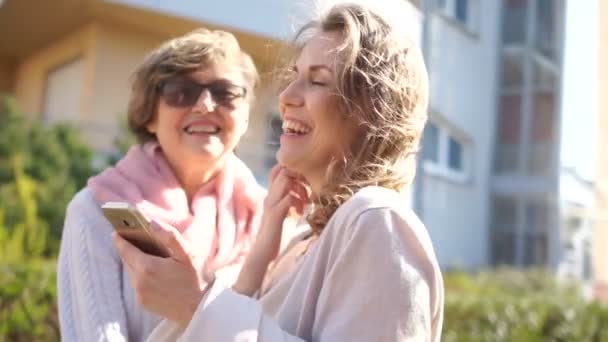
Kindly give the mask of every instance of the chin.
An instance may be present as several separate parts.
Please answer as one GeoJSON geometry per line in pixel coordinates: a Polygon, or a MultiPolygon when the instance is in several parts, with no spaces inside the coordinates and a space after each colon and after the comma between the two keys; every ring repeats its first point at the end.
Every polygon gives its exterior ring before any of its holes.
{"type": "Polygon", "coordinates": [[[298,166],[301,166],[302,158],[299,158],[293,154],[289,154],[285,152],[282,153],[280,149],[276,154],[276,158],[279,164],[288,169],[297,172],[301,168],[298,166]]]}
{"type": "MultiPolygon", "coordinates": [[[[193,147],[188,149],[188,154],[195,159],[201,161],[211,161],[219,159],[223,153],[223,151],[218,151],[215,149],[211,149],[204,146],[197,147],[193,147]]],[[[185,152],[184,155],[185,157],[185,152]]]]}

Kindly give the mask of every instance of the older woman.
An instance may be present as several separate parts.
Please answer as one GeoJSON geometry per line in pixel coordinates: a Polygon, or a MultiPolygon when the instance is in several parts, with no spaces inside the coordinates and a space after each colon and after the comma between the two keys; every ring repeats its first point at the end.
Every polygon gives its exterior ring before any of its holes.
{"type": "Polygon", "coordinates": [[[58,295],[62,340],[67,341],[144,341],[162,318],[144,309],[136,300],[137,295],[111,239],[113,229],[102,213],[100,205],[107,201],[126,201],[136,206],[154,225],[170,223],[190,245],[189,254],[202,272],[204,264],[209,272],[237,262],[249,250],[252,234],[259,228],[265,190],[258,185],[249,169],[232,152],[248,126],[248,117],[258,77],[256,69],[250,57],[242,51],[233,35],[225,32],[201,29],[167,42],[148,55],[134,73],[128,116],[130,127],[139,140],[117,164],[89,180],[88,186],[76,195],[67,209],[58,267],[58,295]]]}
{"type": "Polygon", "coordinates": [[[428,95],[427,76],[421,54],[399,27],[400,21],[392,21],[367,6],[349,4],[334,6],[318,20],[303,28],[297,58],[291,67],[291,79],[280,96],[280,111],[283,122],[283,133],[277,157],[280,165],[273,170],[261,228],[236,282],[232,284],[221,277],[202,279],[194,277],[196,270],[185,265],[191,264],[186,242],[168,225],[155,234],[176,253],[174,272],[164,270],[148,274],[141,270],[162,268],[162,262],[141,252],[115,234],[114,241],[138,289],[143,304],[167,318],[151,336],[149,340],[215,341],[440,341],[443,313],[443,283],[431,241],[424,226],[409,208],[403,192],[412,183],[415,167],[415,157],[426,118],[428,95]],[[300,210],[310,202],[312,206],[308,216],[308,231],[293,240],[292,244],[279,254],[283,222],[291,208],[300,210]],[[170,292],[178,273],[183,281],[170,292]]]}

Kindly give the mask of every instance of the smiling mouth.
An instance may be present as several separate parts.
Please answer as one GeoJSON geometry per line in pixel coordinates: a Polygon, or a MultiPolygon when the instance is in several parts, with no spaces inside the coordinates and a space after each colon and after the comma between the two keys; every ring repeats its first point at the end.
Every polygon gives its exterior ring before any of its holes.
{"type": "Polygon", "coordinates": [[[221,130],[222,129],[218,126],[214,125],[194,125],[190,126],[190,125],[183,129],[188,134],[192,135],[203,134],[218,134],[221,130]]]}
{"type": "Polygon", "coordinates": [[[292,136],[302,136],[307,134],[311,132],[311,128],[301,123],[289,120],[284,120],[282,124],[282,129],[284,134],[292,136]]]}

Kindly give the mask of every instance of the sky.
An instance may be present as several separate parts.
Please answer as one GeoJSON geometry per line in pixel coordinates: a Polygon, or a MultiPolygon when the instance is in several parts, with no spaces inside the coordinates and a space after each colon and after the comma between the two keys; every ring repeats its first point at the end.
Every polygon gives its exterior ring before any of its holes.
{"type": "Polygon", "coordinates": [[[594,179],[597,111],[598,89],[597,77],[598,73],[597,62],[598,51],[597,47],[598,39],[598,2],[607,0],[566,0],[566,18],[562,97],[562,138],[561,155],[562,165],[575,168],[580,175],[587,179],[594,179]]]}

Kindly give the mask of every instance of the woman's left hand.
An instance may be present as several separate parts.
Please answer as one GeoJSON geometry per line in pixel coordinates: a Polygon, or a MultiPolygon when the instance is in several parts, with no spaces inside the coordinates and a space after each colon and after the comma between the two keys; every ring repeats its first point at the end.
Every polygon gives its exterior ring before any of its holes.
{"type": "Polygon", "coordinates": [[[203,296],[208,285],[205,276],[205,261],[190,252],[189,244],[175,228],[165,225],[161,226],[153,221],[151,232],[156,237],[158,241],[166,245],[172,252],[172,256],[167,258],[157,257],[143,252],[121,237],[117,233],[113,233],[113,241],[127,269],[131,283],[137,294],[139,302],[148,310],[170,320],[180,323],[188,323],[196,310],[203,296]]]}
{"type": "Polygon", "coordinates": [[[309,201],[309,190],[303,177],[277,164],[271,171],[271,182],[267,197],[264,201],[264,211],[262,223],[253,246],[245,260],[236,282],[232,289],[241,294],[249,296],[253,295],[261,286],[269,264],[276,258],[279,252],[285,219],[292,212],[302,215],[305,207],[309,201]]]}

